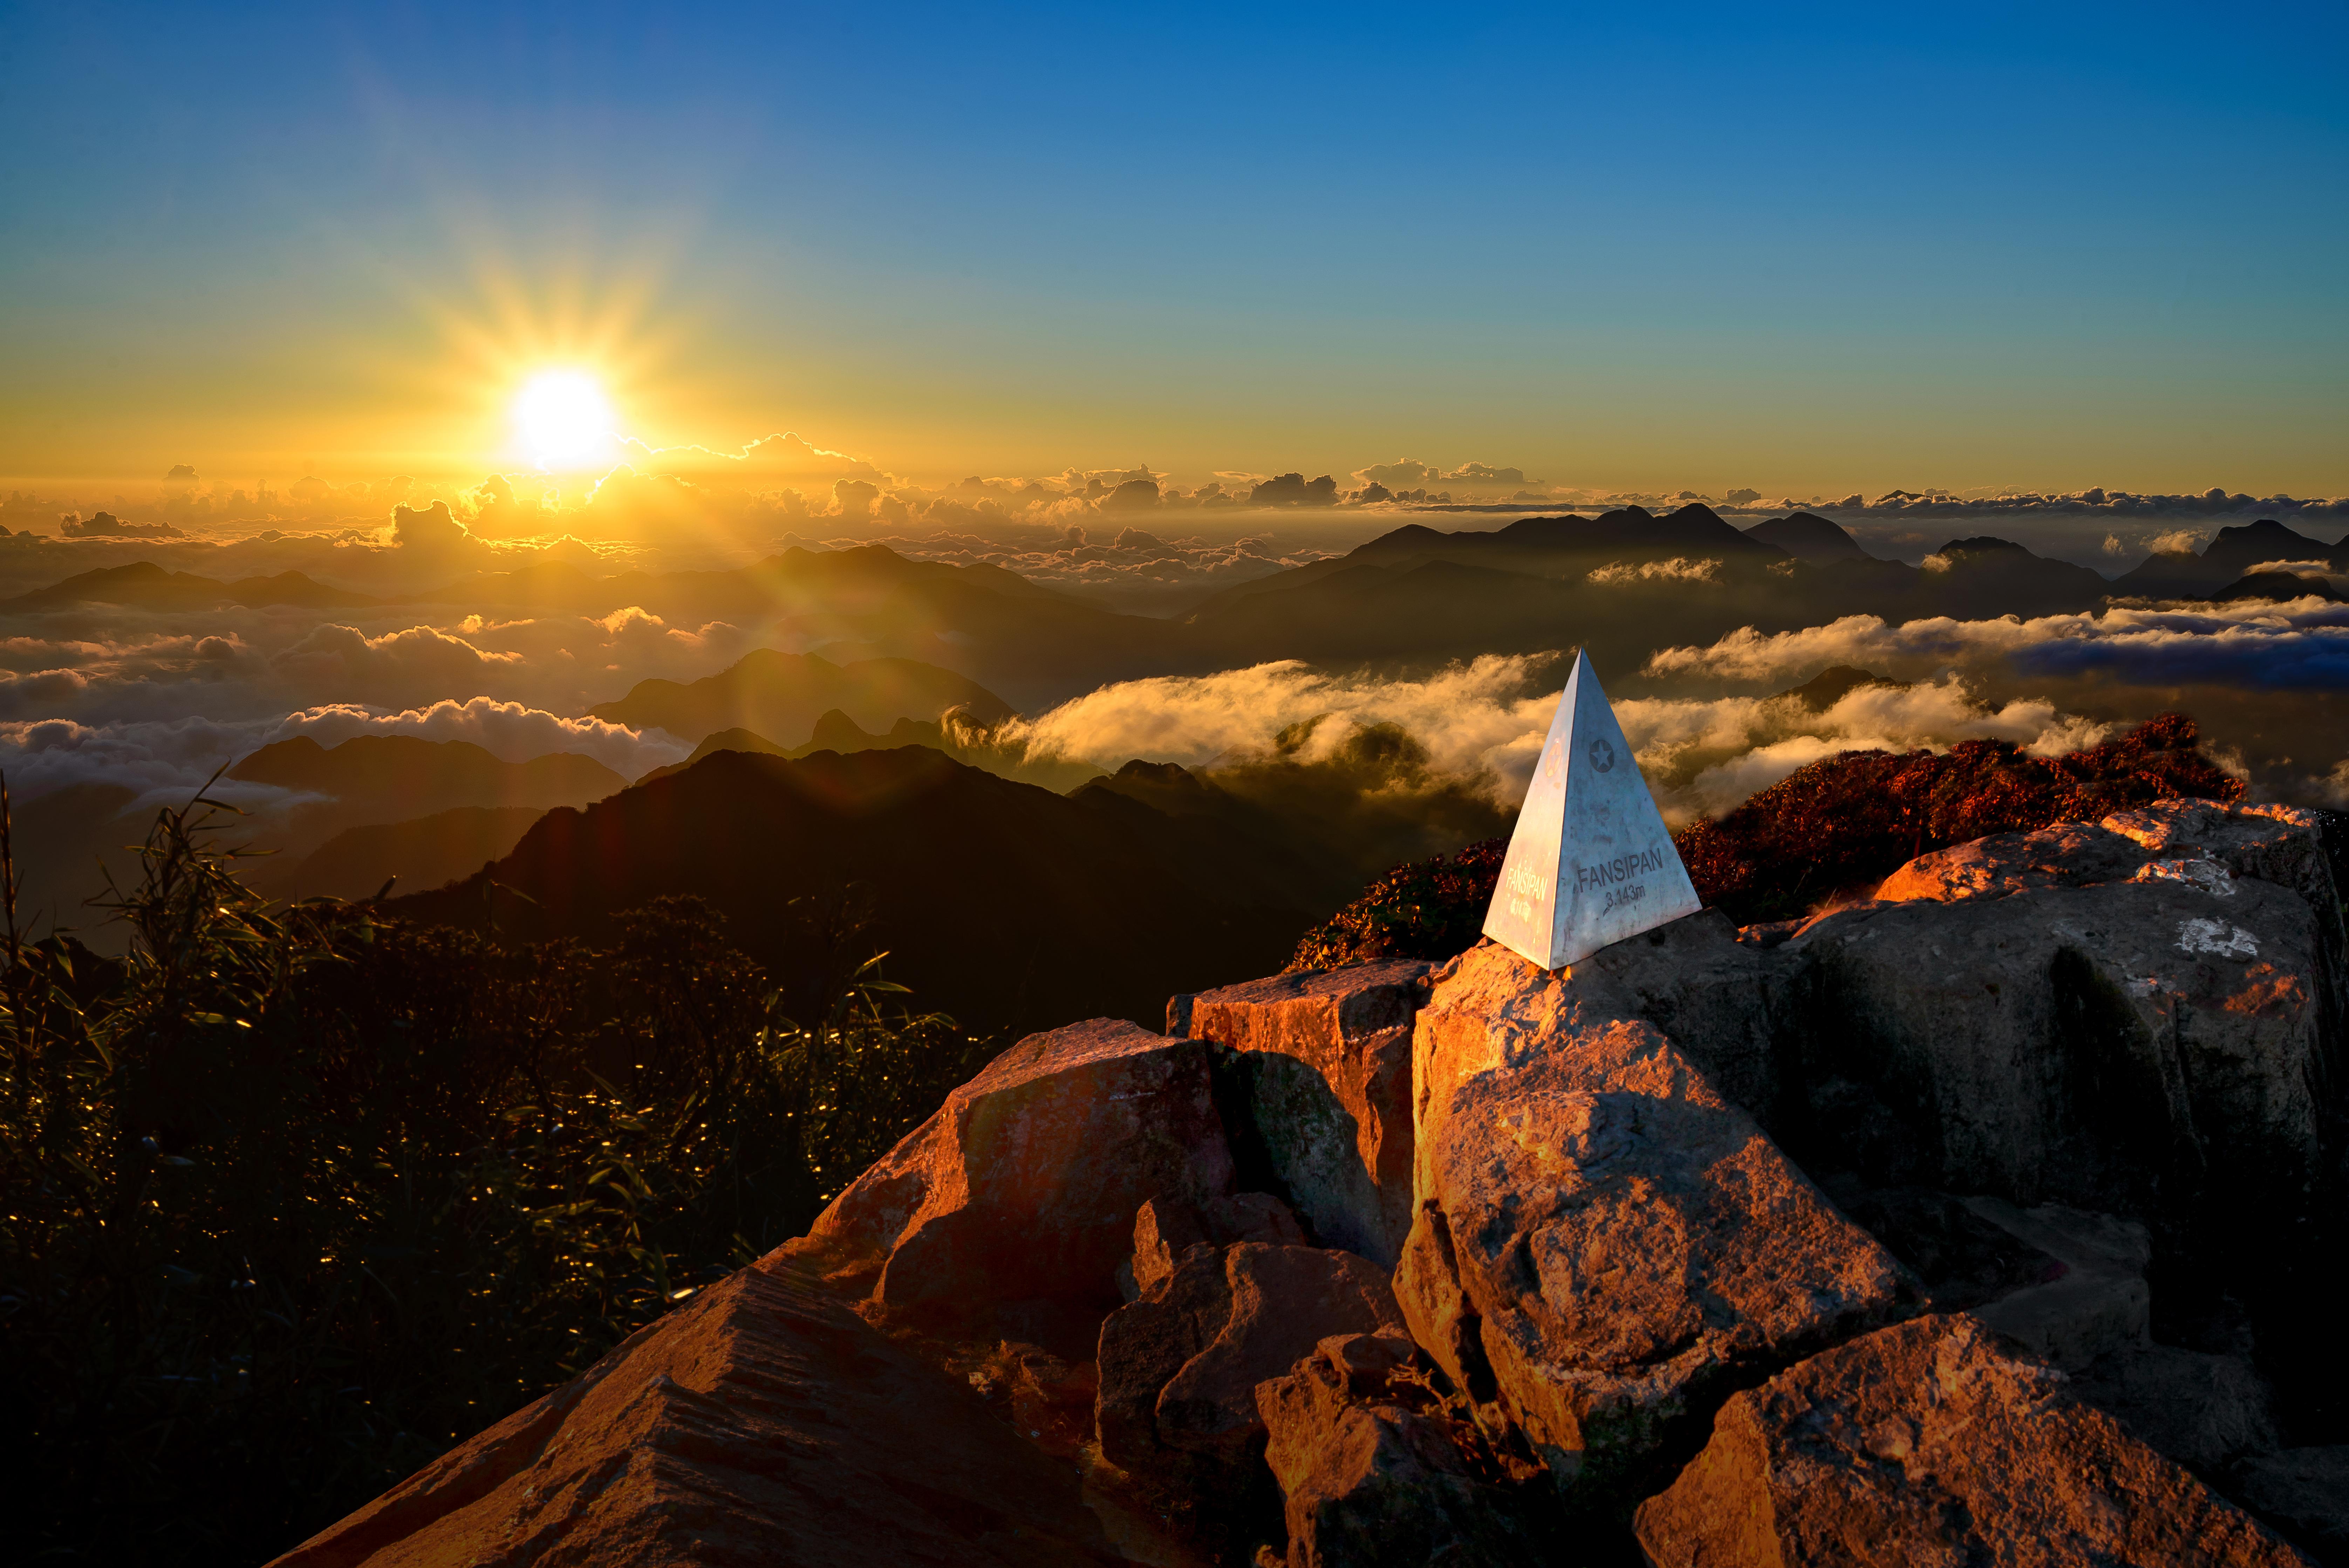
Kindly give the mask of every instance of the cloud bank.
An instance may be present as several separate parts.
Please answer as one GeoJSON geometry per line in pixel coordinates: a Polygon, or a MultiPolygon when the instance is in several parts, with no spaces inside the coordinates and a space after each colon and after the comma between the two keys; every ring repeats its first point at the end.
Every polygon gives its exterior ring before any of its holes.
{"type": "MultiPolygon", "coordinates": [[[[470,741],[512,763],[562,751],[586,754],[628,779],[685,758],[691,748],[659,731],[640,732],[590,718],[569,718],[518,704],[477,698],[393,712],[346,702],[307,708],[275,717],[232,720],[202,717],[85,723],[67,717],[0,724],[0,769],[16,801],[25,803],[73,785],[98,784],[126,787],[136,796],[128,810],[183,805],[218,772],[272,742],[305,734],[329,747],[367,733],[412,735],[434,741],[470,741]]],[[[222,779],[209,791],[213,798],[264,817],[293,802],[291,793],[274,787],[222,779]]]]}
{"type": "MultiPolygon", "coordinates": [[[[1334,757],[1358,730],[1378,724],[1398,725],[1427,748],[1432,767],[1511,808],[1522,798],[1560,694],[1546,683],[1564,664],[1560,655],[1487,655],[1417,679],[1330,674],[1291,660],[1202,676],[1165,677],[1114,684],[998,732],[998,740],[1024,748],[1030,758],[1088,759],[1111,768],[1131,757],[1208,769],[1252,762],[1276,750],[1284,732],[1311,727],[1293,755],[1306,763],[1334,757]]],[[[2055,755],[2102,740],[2110,728],[2035,699],[1988,706],[1952,677],[1908,688],[1860,687],[1820,713],[1786,698],[1626,699],[1614,707],[1669,822],[1724,811],[1810,761],[1847,749],[1941,748],[1968,738],[2008,739],[2038,755],[2055,755]]]]}
{"type": "Polygon", "coordinates": [[[2271,690],[2318,690],[2349,686],[2349,605],[2311,596],[2286,602],[2251,600],[2193,608],[2111,608],[2102,613],[1969,621],[1938,617],[1891,624],[1876,616],[1847,616],[1825,625],[1768,635],[1743,626],[1707,647],[1670,647],[1651,655],[1644,672],[1655,676],[1705,676],[1731,680],[1785,682],[1837,664],[1896,672],[1961,663],[1999,663],[2022,677],[2099,676],[2134,685],[2162,686],[2214,683],[2271,690]]]}

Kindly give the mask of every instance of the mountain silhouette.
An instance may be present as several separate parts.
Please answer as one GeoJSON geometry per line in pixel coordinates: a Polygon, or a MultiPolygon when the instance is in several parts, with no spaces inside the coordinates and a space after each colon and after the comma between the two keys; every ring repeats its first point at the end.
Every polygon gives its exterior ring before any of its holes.
{"type": "Polygon", "coordinates": [[[1874,687],[1894,690],[1909,689],[1913,683],[1887,678],[1853,666],[1834,665],[1799,686],[1772,695],[1774,700],[1789,700],[1814,713],[1824,713],[1855,690],[1874,687]]]}
{"type": "MultiPolygon", "coordinates": [[[[2328,561],[2337,567],[2349,566],[2349,545],[2331,546],[2268,518],[2223,529],[2199,552],[2180,551],[2158,552],[2110,584],[2114,595],[2161,598],[2213,596],[2239,583],[2259,566],[2271,562],[2328,561]]],[[[2251,596],[2229,592],[2227,597],[2251,596]]]]}
{"type": "Polygon", "coordinates": [[[324,895],[355,901],[371,897],[393,879],[404,892],[430,889],[471,873],[508,852],[543,812],[541,808],[461,806],[406,821],[364,825],[341,830],[299,861],[283,855],[251,862],[244,874],[247,884],[269,897],[287,900],[324,895]]]}
{"type": "Polygon", "coordinates": [[[254,845],[289,854],[305,854],[341,830],[360,826],[409,822],[459,807],[547,807],[592,801],[624,787],[626,780],[600,762],[576,753],[556,753],[513,764],[469,741],[435,741],[409,735],[362,735],[326,748],[309,736],[297,736],[260,748],[229,769],[229,779],[270,785],[315,799],[295,801],[283,819],[265,823],[255,835],[254,845]]]}
{"type": "Polygon", "coordinates": [[[2286,601],[2311,596],[2338,603],[2345,597],[2323,576],[2313,573],[2296,573],[2282,572],[2259,572],[2249,573],[2207,596],[2213,603],[2249,599],[2286,601]]]}
{"type": "Polygon", "coordinates": [[[698,742],[721,730],[744,728],[762,737],[803,734],[828,710],[839,709],[858,723],[885,727],[902,717],[934,721],[948,708],[962,707],[978,722],[991,726],[1013,716],[1013,708],[1000,697],[967,677],[920,661],[898,658],[866,659],[840,665],[815,655],[761,649],[719,674],[688,684],[664,680],[642,680],[625,697],[591,707],[592,717],[641,729],[657,727],[682,739],[698,742]]]}
{"type": "Polygon", "coordinates": [[[254,607],[280,605],[316,608],[339,608],[369,605],[379,602],[367,596],[318,583],[298,571],[289,571],[269,577],[251,577],[228,583],[188,573],[169,572],[151,561],[88,571],[0,603],[0,613],[60,608],[88,602],[168,611],[208,609],[228,604],[254,607]]]}
{"type": "Polygon", "coordinates": [[[699,893],[729,917],[728,938],[784,976],[810,962],[797,913],[862,882],[873,898],[872,947],[888,952],[887,976],[913,987],[915,1006],[948,1011],[971,1028],[1028,1030],[1090,1016],[1124,1016],[1155,1026],[1167,996],[1279,967],[1300,933],[1347,896],[1346,876],[1209,810],[1178,818],[1126,790],[1094,783],[1067,796],[996,777],[921,747],[796,758],[724,750],[584,809],[551,810],[498,862],[459,884],[390,901],[389,913],[476,929],[491,920],[511,935],[609,938],[613,916],[667,893],[699,893]]]}
{"type": "MultiPolygon", "coordinates": [[[[1164,619],[1108,612],[1059,594],[999,566],[913,561],[879,544],[832,552],[793,548],[735,570],[595,575],[564,562],[460,578],[413,596],[416,603],[597,615],[634,605],[672,621],[769,624],[806,648],[918,660],[954,671],[1026,708],[1067,699],[1106,681],[1205,668],[1195,639],[1164,619]]],[[[905,715],[864,713],[855,703],[822,702],[781,731],[796,734],[827,706],[843,706],[868,724],[905,715]]]]}
{"type": "Polygon", "coordinates": [[[89,908],[85,901],[104,892],[109,874],[119,887],[136,884],[136,844],[144,838],[152,812],[129,810],[139,792],[120,784],[84,781],[12,803],[12,851],[19,879],[18,913],[24,930],[43,936],[57,925],[88,931],[105,920],[104,913],[89,908]]]}
{"type": "Polygon", "coordinates": [[[680,772],[717,752],[734,751],[762,755],[792,756],[795,750],[746,728],[731,727],[707,735],[686,759],[650,770],[635,781],[640,785],[680,772]]]}
{"type": "Polygon", "coordinates": [[[1847,531],[1830,520],[1806,511],[1797,511],[1785,518],[1769,519],[1744,529],[1746,537],[1775,547],[1799,558],[1813,561],[1856,560],[1870,559],[1868,553],[1847,531]]]}
{"type": "Polygon", "coordinates": [[[745,727],[732,727],[707,735],[685,761],[651,770],[637,780],[640,784],[683,770],[713,753],[723,749],[799,758],[822,751],[845,753],[916,746],[936,749],[959,762],[1009,779],[1065,793],[1107,772],[1088,761],[1054,756],[1030,757],[1026,747],[1016,741],[999,743],[967,707],[956,724],[900,717],[885,733],[867,732],[846,713],[835,707],[818,717],[808,742],[792,748],[745,727]]]}
{"type": "Polygon", "coordinates": [[[1833,548],[1833,541],[1803,525],[1812,551],[1807,557],[1740,532],[1703,506],[1691,505],[1659,519],[1631,507],[1594,519],[1530,519],[1488,533],[1444,533],[1413,523],[1335,558],[1275,574],[1210,595],[1189,616],[1187,625],[1226,663],[1291,657],[1329,661],[1462,657],[1584,646],[1604,670],[1635,669],[1661,646],[1709,644],[1744,625],[1766,634],[1827,624],[1844,615],[1874,614],[1894,623],[1940,614],[1964,618],[2094,610],[2112,590],[2096,573],[1989,537],[1953,540],[1925,569],[1833,548]]]}
{"type": "MultiPolygon", "coordinates": [[[[1544,575],[1578,575],[1605,563],[1713,558],[1764,562],[1784,559],[1790,552],[1738,531],[1704,505],[1692,504],[1659,517],[1637,506],[1611,511],[1591,520],[1574,515],[1524,518],[1497,530],[1442,531],[1421,524],[1406,524],[1358,547],[1339,560],[1348,565],[1408,566],[1434,562],[1544,575]]],[[[1342,566],[1324,561],[1278,575],[1301,580],[1335,574],[1342,566]]],[[[1227,592],[1241,597],[1274,579],[1262,579],[1227,592]]]]}

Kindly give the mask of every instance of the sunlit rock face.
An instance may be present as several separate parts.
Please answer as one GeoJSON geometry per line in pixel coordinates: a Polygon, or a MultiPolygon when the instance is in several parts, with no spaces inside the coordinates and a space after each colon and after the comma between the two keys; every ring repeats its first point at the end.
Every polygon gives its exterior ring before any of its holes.
{"type": "Polygon", "coordinates": [[[573,1382],[461,1444],[375,1501],[276,1561],[280,1568],[540,1562],[667,1566],[726,1560],[810,1567],[841,1563],[1103,1565],[1129,1561],[1084,1500],[1077,1475],[1037,1447],[1019,1441],[973,1389],[874,1329],[823,1275],[829,1258],[800,1246],[741,1271],[626,1343],[573,1382]]]}
{"type": "Polygon", "coordinates": [[[1427,964],[1395,960],[1334,971],[1278,975],[1176,1000],[1170,1013],[1170,1030],[1216,1043],[1237,1053],[1224,1069],[1237,1088],[1233,1101],[1246,1127],[1245,1140],[1321,1240],[1392,1265],[1412,1222],[1413,1138],[1409,1085],[1412,1023],[1426,992],[1427,964]]]}
{"type": "Polygon", "coordinates": [[[1091,1339],[1093,1323],[1119,1302],[1118,1268],[1130,1255],[1135,1211],[1153,1197],[1206,1203],[1230,1191],[1233,1168],[1211,1092],[1211,1048],[1202,1042],[1154,1036],[1128,1023],[1099,1020],[1030,1037],[1004,1054],[842,1194],[816,1222],[812,1234],[855,1249],[879,1264],[874,1303],[901,1312],[935,1313],[968,1325],[991,1311],[1028,1323],[1031,1337],[1091,1339]]]}
{"type": "Polygon", "coordinates": [[[1716,1384],[1747,1366],[1779,1362],[1889,1318],[1911,1292],[1893,1255],[1848,1219],[1652,1024],[1614,1014],[1603,998],[1583,994],[1578,973],[1540,971],[1500,947],[1475,948],[1443,975],[1419,1020],[1416,1045],[1420,1209],[1399,1275],[1399,1292],[1416,1334],[1472,1398],[1500,1404],[1566,1487],[1618,1487],[1716,1384]]]}
{"type": "Polygon", "coordinates": [[[1725,1403],[1705,1449],[1666,1491],[1639,1507],[1636,1531],[1648,1561],[1663,1568],[1832,1561],[1873,1564],[2148,1563],[2220,1565],[2299,1564],[2300,1555],[2102,1413],[2070,1398],[2061,1374],[2010,1353],[1979,1320],[1933,1316],[1879,1331],[1816,1357],[1725,1403]]]}

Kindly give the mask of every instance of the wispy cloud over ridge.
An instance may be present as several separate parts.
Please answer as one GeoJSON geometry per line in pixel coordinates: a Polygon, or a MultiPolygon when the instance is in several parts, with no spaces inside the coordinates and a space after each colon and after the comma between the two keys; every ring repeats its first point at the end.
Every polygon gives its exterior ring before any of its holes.
{"type": "MultiPolygon", "coordinates": [[[[465,702],[443,701],[415,708],[389,710],[349,703],[325,705],[273,717],[235,720],[195,717],[85,723],[66,717],[0,724],[0,766],[17,801],[28,801],[76,784],[114,784],[133,791],[132,810],[185,803],[218,772],[264,746],[295,736],[308,736],[329,747],[360,735],[390,734],[474,743],[512,763],[564,751],[586,755],[628,779],[685,758],[690,748],[658,731],[641,732],[592,718],[567,717],[513,703],[475,698],[465,702]]],[[[223,779],[212,787],[212,797],[244,810],[267,812],[292,799],[283,789],[223,779]]]]}
{"type": "Polygon", "coordinates": [[[1921,665],[1999,661],[2020,676],[2098,675],[2141,686],[2220,683],[2271,689],[2325,689],[2349,686],[2349,605],[2311,596],[2286,602],[2251,600],[2189,609],[2116,607],[2098,614],[1966,621],[1938,617],[1891,624],[1874,615],[1847,616],[1825,625],[1768,634],[1743,626],[1707,647],[1669,647],[1651,656],[1645,673],[1657,676],[1706,676],[1734,680],[1784,682],[1838,663],[1881,670],[1911,670],[1921,665]]]}

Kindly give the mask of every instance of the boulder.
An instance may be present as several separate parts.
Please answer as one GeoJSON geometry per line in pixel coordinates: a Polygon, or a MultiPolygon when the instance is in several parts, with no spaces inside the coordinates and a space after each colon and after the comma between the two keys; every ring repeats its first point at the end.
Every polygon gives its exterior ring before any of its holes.
{"type": "MultiPolygon", "coordinates": [[[[2198,1203],[2229,1202],[2275,1214],[2302,1209],[2323,1161],[2314,1085],[2323,1078],[2332,948],[2313,910],[2296,892],[2203,863],[2216,872],[2073,885],[2055,882],[1951,896],[1873,902],[1817,917],[1777,952],[1809,961],[1805,984],[1811,1026],[1802,1034],[1803,1119],[1781,1129],[1792,1150],[1824,1171],[1855,1171],[1872,1183],[1993,1194],[2026,1209],[2052,1202],[2177,1225],[2198,1203]]],[[[2028,840],[2089,841],[2099,857],[2123,836],[2085,828],[1984,841],[1944,855],[1981,867],[2028,840]]],[[[1892,881],[1920,883],[1927,872],[1915,861],[1892,881]]]]}
{"type": "Polygon", "coordinates": [[[664,1566],[714,1563],[905,1564],[1109,1564],[1128,1561],[1085,1503],[1075,1470],[1019,1440],[972,1389],[895,1346],[823,1283],[821,1264],[800,1243],[739,1272],[626,1342],[584,1375],[454,1449],[371,1503],[276,1561],[276,1568],[433,1568],[449,1563],[664,1566]]]}
{"type": "Polygon", "coordinates": [[[1936,1312],[1966,1310],[2031,1353],[2071,1374],[2073,1393],[2117,1418],[2131,1434],[2166,1456],[2208,1472],[2277,1446],[2270,1389],[2241,1356],[2203,1352],[2151,1342],[2150,1290],[2144,1275],[2152,1253],[2147,1228],[2136,1222],[2051,1205],[2026,1212],[1988,1197],[1960,1198],[1920,1189],[1868,1190],[1841,1181],[1829,1190],[1838,1203],[1917,1273],[1936,1312]]]}
{"type": "Polygon", "coordinates": [[[1167,1382],[1157,1401],[1159,1432],[1176,1446],[1235,1465],[1252,1459],[1265,1434],[1253,1393],[1258,1382],[1285,1374],[1325,1336],[1352,1333],[1403,1333],[1402,1318],[1386,1273],[1357,1254],[1313,1248],[1241,1243],[1224,1250],[1222,1260],[1230,1291],[1231,1313],[1214,1338],[1167,1382]]]}
{"type": "Polygon", "coordinates": [[[1253,1146],[1318,1242],[1393,1264],[1411,1221],[1412,1124],[1408,1099],[1412,1021],[1424,995],[1429,965],[1416,961],[1389,961],[1332,970],[1286,974],[1174,1000],[1169,1026],[1241,1054],[1228,1068],[1239,1082],[1232,1099],[1254,1138],[1235,1128],[1234,1136],[1253,1146]]]}
{"type": "Polygon", "coordinates": [[[1103,1457],[1132,1472],[1169,1449],[1182,1450],[1229,1469],[1251,1461],[1265,1432],[1254,1400],[1257,1384],[1282,1375],[1332,1334],[1402,1332],[1402,1317],[1384,1272],[1355,1254],[1321,1249],[1244,1243],[1222,1248],[1193,1246],[1150,1292],[1108,1316],[1101,1329],[1099,1429],[1103,1457]]]}
{"type": "Polygon", "coordinates": [[[1446,966],[1418,1021],[1414,1049],[1420,1210],[1397,1275],[1397,1292],[1414,1335],[1457,1386],[1516,1423],[1562,1488],[1592,1498],[1627,1486],[1682,1418],[1702,1409],[1713,1387],[1882,1323],[1915,1286],[1883,1245],[1850,1221],[1650,1022],[1621,1016],[1608,984],[1586,985],[1583,965],[1547,973],[1488,943],[1446,966]]]}
{"type": "Polygon", "coordinates": [[[1967,1208],[2057,1263],[2053,1277],[2025,1284],[1976,1308],[1975,1316],[2045,1362],[2066,1371],[2084,1371],[2101,1359],[2150,1348],[2150,1291],[2144,1276],[2152,1254],[2147,1228],[2136,1222],[2049,1204],[2026,1212],[1990,1197],[1966,1199],[1967,1208]]]}
{"type": "Polygon", "coordinates": [[[2247,1463],[2235,1473],[2239,1495],[2251,1507],[2293,1530],[2312,1544],[2335,1553],[2349,1548],[2349,1446],[2292,1448],[2247,1463]]]}
{"type": "Polygon", "coordinates": [[[2176,799],[2106,817],[2101,826],[2137,843],[2151,861],[2209,859],[2223,864],[2233,876],[2260,880],[2297,892],[2338,934],[2340,896],[2323,842],[2323,820],[2313,811],[2275,804],[2254,804],[2229,807],[2207,801],[2176,799]]]}
{"type": "Polygon", "coordinates": [[[1886,1245],[1920,1279],[1930,1309],[1939,1312],[1964,1311],[2061,1277],[2066,1265],[1979,1212],[1962,1198],[1920,1187],[1870,1188],[1847,1174],[1828,1178],[1822,1185],[1840,1209],[1886,1245]]]}
{"type": "Polygon", "coordinates": [[[2338,938],[2340,897],[2323,846],[2322,820],[2312,811],[2272,804],[2229,806],[2205,800],[2174,799],[2106,817],[2100,823],[2070,822],[2032,831],[1995,834],[1918,857],[1886,879],[1875,895],[1878,900],[1945,902],[2008,895],[2044,887],[2079,887],[2134,880],[2182,880],[2220,892],[2235,877],[2263,881],[2297,893],[2338,938]]]}
{"type": "Polygon", "coordinates": [[[1266,1459],[1283,1493],[1288,1568],[1418,1568],[1437,1562],[1453,1568],[1503,1568],[1538,1559],[1537,1537],[1526,1520],[1523,1498],[1511,1487],[1476,1428],[1439,1400],[1412,1342],[1392,1335],[1351,1335],[1328,1338],[1288,1374],[1258,1385],[1255,1398],[1268,1436],[1266,1459]]]}
{"type": "Polygon", "coordinates": [[[1168,1273],[1154,1280],[1143,1295],[1109,1315],[1101,1325],[1097,1347],[1096,1437],[1104,1460],[1133,1476],[1144,1489],[1163,1492],[1187,1489],[1191,1477],[1182,1451],[1160,1433],[1158,1397],[1188,1363],[1213,1344],[1232,1315],[1232,1294],[1221,1250],[1201,1243],[1191,1245],[1168,1273]]]}
{"type": "Polygon", "coordinates": [[[2271,1390],[2249,1361],[2240,1357],[2154,1344],[2107,1355],[2072,1381],[2076,1397],[2115,1417],[2133,1435],[2164,1455],[2205,1473],[2215,1473],[2245,1459],[2272,1453],[2280,1444],[2271,1390]]]}
{"type": "Polygon", "coordinates": [[[1577,985],[1594,995],[1605,991],[1622,1014],[1653,1023],[1696,1065],[1718,1091],[1753,1114],[1767,1131],[1774,1128],[1791,1084],[1780,1068],[1785,1037],[1800,1023],[1792,1011],[1798,965],[1771,944],[1742,942],[1741,934],[1720,911],[1708,909],[1602,949],[1574,967],[1577,985]]]}
{"type": "Polygon", "coordinates": [[[1874,896],[1880,901],[1951,903],[1977,898],[2000,897],[2044,887],[2078,887],[2132,879],[2150,858],[2141,845],[2105,827],[2075,821],[2033,831],[1996,834],[1919,856],[1901,867],[1879,885],[1874,896]]]}
{"type": "Polygon", "coordinates": [[[2062,1374],[2009,1353],[1978,1320],[1944,1315],[1886,1328],[1810,1359],[1726,1401],[1704,1449],[1666,1491],[1642,1503],[1635,1514],[1639,1543],[1654,1568],[1710,1568],[1825,1562],[1909,1568],[1992,1562],[2027,1568],[2090,1563],[2170,1565],[2302,1564],[2293,1549],[2102,1413],[2068,1397],[2062,1374]]]}
{"type": "Polygon", "coordinates": [[[1277,1245],[1305,1245],[1306,1238],[1292,1212],[1279,1199],[1262,1192],[1242,1192],[1197,1207],[1169,1199],[1154,1199],[1143,1204],[1136,1215],[1128,1300],[1135,1299],[1170,1272],[1193,1245],[1220,1246],[1245,1240],[1277,1245]]]}
{"type": "Polygon", "coordinates": [[[1085,1355],[1101,1315],[1119,1305],[1118,1272],[1130,1257],[1135,1211],[1154,1197],[1201,1206],[1228,1195],[1234,1175],[1213,1094],[1210,1045],[1152,1035],[1127,1022],[1100,1019],[1028,1037],[1004,1053],[840,1195],[817,1221],[812,1233],[879,1264],[874,1300],[890,1310],[951,1317],[968,1326],[990,1316],[1061,1354],[1085,1355]]]}

